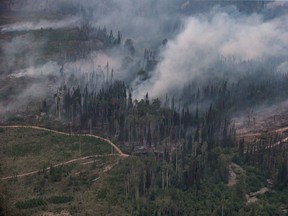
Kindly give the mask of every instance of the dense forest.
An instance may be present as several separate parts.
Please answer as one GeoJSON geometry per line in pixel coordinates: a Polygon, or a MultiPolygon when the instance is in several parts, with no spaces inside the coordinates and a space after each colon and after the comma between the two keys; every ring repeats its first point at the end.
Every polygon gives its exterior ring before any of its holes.
{"type": "MultiPolygon", "coordinates": [[[[116,144],[128,157],[122,158],[103,143],[102,148],[114,157],[110,160],[102,159],[85,162],[92,166],[50,167],[38,172],[35,180],[35,198],[16,202],[9,200],[17,210],[39,208],[48,204],[78,202],[74,195],[83,189],[93,191],[93,201],[107,205],[104,216],[116,214],[149,216],[174,215],[254,215],[288,215],[288,168],[287,123],[281,124],[281,128],[249,131],[251,127],[257,128],[258,117],[255,112],[287,101],[288,88],[286,28],[281,27],[286,16],[273,20],[278,9],[269,1],[230,1],[222,0],[201,2],[197,0],[176,2],[172,1],[154,3],[153,1],[130,8],[128,0],[120,6],[115,1],[47,2],[37,5],[30,0],[22,1],[5,1],[0,4],[0,9],[9,15],[1,17],[0,46],[0,82],[4,87],[0,87],[0,124],[35,125],[68,133],[65,142],[69,143],[72,135],[76,135],[72,145],[67,147],[67,161],[72,147],[75,155],[89,154],[88,146],[99,151],[91,143],[82,150],[83,141],[77,135],[99,135],[116,144]],[[26,16],[35,22],[15,25],[13,19],[6,23],[13,12],[20,11],[17,20],[26,16]],[[63,185],[63,195],[47,197],[54,183],[63,185]],[[95,177],[90,173],[109,162],[111,167],[95,177]],[[246,134],[239,133],[237,118],[243,119],[246,134]],[[235,34],[219,28],[234,27],[235,34]],[[81,171],[71,174],[75,167],[81,171]],[[30,9],[35,17],[26,14],[30,9]],[[39,21],[41,16],[48,20],[39,21]]],[[[0,202],[4,203],[8,192],[0,187],[0,202]]],[[[0,204],[0,216],[11,207],[0,204]]],[[[7,185],[16,184],[18,180],[16,175],[7,185]]],[[[1,129],[0,133],[7,139],[6,129],[1,129]]],[[[51,135],[51,142],[62,140],[51,135]]],[[[72,212],[77,213],[77,207],[70,206],[72,212]]],[[[24,148],[15,151],[21,155],[24,148]]],[[[42,136],[36,134],[33,138],[37,139],[42,136]]]]}
{"type": "MultiPolygon", "coordinates": [[[[269,207],[271,213],[282,215],[281,211],[274,206],[256,206],[244,207],[246,193],[256,191],[260,185],[266,186],[265,179],[272,179],[274,189],[287,191],[288,181],[287,171],[288,153],[287,145],[282,141],[285,137],[275,134],[264,134],[258,139],[247,141],[237,137],[232,117],[234,113],[245,112],[265,103],[273,103],[285,100],[287,91],[287,75],[264,72],[266,76],[256,82],[257,73],[248,74],[238,81],[210,81],[204,86],[193,84],[184,87],[181,100],[167,95],[163,103],[158,98],[150,99],[148,92],[142,100],[132,99],[132,90],[123,81],[113,80],[113,71],[107,68],[107,75],[86,74],[86,84],[85,76],[74,86],[67,83],[59,88],[54,96],[54,103],[48,108],[46,101],[42,111],[51,110],[58,119],[66,123],[67,127],[72,127],[76,130],[102,133],[114,140],[128,153],[137,156],[132,161],[126,164],[124,179],[125,200],[131,200],[134,204],[134,215],[205,215],[210,214],[239,215],[253,215],[264,214],[269,207]],[[229,190],[227,195],[215,202],[217,190],[228,190],[223,188],[229,179],[229,167],[233,163],[253,168],[255,172],[261,176],[262,180],[250,179],[239,179],[234,192],[229,190]],[[102,79],[101,89],[91,88],[92,83],[97,84],[97,80],[102,79]],[[170,199],[158,207],[154,200],[170,199]],[[196,206],[184,207],[191,204],[193,202],[186,199],[192,196],[196,206]],[[212,199],[211,204],[205,203],[206,199],[212,199]],[[217,185],[215,189],[209,189],[213,184],[217,185]],[[247,188],[248,181],[251,185],[247,188]]],[[[253,124],[253,113],[247,112],[247,124],[253,124]]]]}

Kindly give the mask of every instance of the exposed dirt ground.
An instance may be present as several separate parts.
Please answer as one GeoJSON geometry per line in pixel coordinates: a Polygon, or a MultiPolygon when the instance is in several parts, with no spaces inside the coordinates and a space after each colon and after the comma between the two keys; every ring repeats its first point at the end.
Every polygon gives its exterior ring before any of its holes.
{"type": "Polygon", "coordinates": [[[231,163],[229,166],[229,175],[228,186],[231,186],[229,187],[236,185],[239,175],[240,175],[244,172],[243,171],[242,167],[234,163],[231,163]]]}
{"type": "MultiPolygon", "coordinates": [[[[231,187],[235,186],[238,180],[238,178],[242,175],[244,171],[242,167],[234,163],[231,163],[229,166],[229,175],[228,186],[231,187]]],[[[268,187],[264,187],[259,190],[255,192],[251,193],[245,195],[247,204],[254,203],[258,201],[258,200],[257,196],[260,195],[264,194],[269,191],[269,189],[268,187]]]]}
{"type": "Polygon", "coordinates": [[[288,130],[288,101],[287,101],[268,107],[255,110],[251,110],[244,115],[243,116],[234,118],[233,120],[235,123],[235,127],[237,131],[238,136],[241,136],[249,134],[260,134],[266,132],[274,131],[278,130],[282,128],[282,132],[288,130]]]}
{"type": "MultiPolygon", "coordinates": [[[[275,142],[272,146],[276,146],[282,143],[286,143],[288,140],[288,101],[268,107],[255,110],[251,110],[244,115],[233,119],[235,126],[238,139],[243,139],[246,141],[251,141],[259,139],[263,134],[272,134],[281,136],[280,141],[275,142]]],[[[243,170],[241,167],[235,164],[231,163],[229,166],[229,179],[228,186],[233,186],[237,183],[237,179],[239,175],[236,171],[237,168],[239,172],[239,168],[243,170]]],[[[254,193],[246,194],[246,198],[247,204],[254,203],[258,201],[257,196],[265,193],[269,191],[269,187],[264,187],[254,193]]]]}
{"type": "Polygon", "coordinates": [[[269,188],[265,187],[261,188],[260,190],[253,193],[248,194],[250,195],[246,194],[246,196],[247,204],[254,203],[258,201],[257,195],[261,195],[264,194],[269,191],[269,188]]]}

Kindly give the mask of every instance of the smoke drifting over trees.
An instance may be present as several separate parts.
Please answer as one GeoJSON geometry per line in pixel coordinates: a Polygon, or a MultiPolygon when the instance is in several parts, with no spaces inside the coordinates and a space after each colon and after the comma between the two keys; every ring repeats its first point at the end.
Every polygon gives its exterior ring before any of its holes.
{"type": "Polygon", "coordinates": [[[155,96],[162,96],[171,90],[182,88],[182,86],[197,77],[216,75],[219,69],[219,63],[226,65],[233,64],[238,67],[238,71],[232,70],[230,75],[238,76],[237,74],[241,69],[238,63],[247,61],[254,62],[265,67],[272,60],[278,60],[279,65],[274,66],[283,69],[283,65],[287,64],[288,30],[286,23],[288,17],[287,15],[275,18],[271,20],[265,20],[261,14],[243,15],[236,11],[234,13],[220,12],[205,14],[198,17],[189,17],[185,22],[184,30],[173,40],[169,41],[167,48],[161,54],[162,59],[149,82],[141,84],[139,88],[139,92],[144,92],[149,89],[150,95],[155,96]]]}
{"type": "Polygon", "coordinates": [[[114,1],[93,1],[89,0],[81,1],[40,1],[27,0],[23,1],[15,1],[9,7],[16,13],[46,14],[46,19],[17,22],[1,26],[1,34],[15,33],[20,36],[1,42],[1,50],[6,63],[2,62],[5,72],[13,73],[14,77],[26,75],[31,77],[37,73],[44,75],[50,75],[54,70],[54,75],[60,76],[60,68],[68,76],[72,74],[92,72],[101,66],[103,70],[107,63],[114,72],[114,78],[124,80],[132,89],[133,98],[143,98],[147,91],[150,96],[163,98],[172,91],[176,97],[184,86],[198,79],[202,81],[211,77],[226,76],[235,79],[243,74],[269,65],[271,70],[286,73],[288,42],[287,14],[283,13],[283,8],[288,8],[286,3],[275,1],[256,1],[245,7],[238,2],[226,1],[209,1],[205,2],[191,1],[162,0],[158,1],[134,1],[130,0],[114,1]],[[70,37],[57,40],[57,29],[64,29],[70,37]],[[75,46],[75,50],[70,51],[73,46],[73,40],[85,41],[79,47],[75,46]],[[111,36],[120,41],[119,46],[115,46],[109,42],[111,36]],[[107,38],[100,36],[98,28],[103,28],[103,35],[107,34],[107,38]],[[21,58],[24,63],[17,68],[11,65],[18,65],[21,58]],[[146,49],[151,53],[145,57],[146,49]],[[19,52],[27,53],[19,57],[19,52]],[[39,58],[44,55],[49,58],[39,58]],[[32,47],[33,53],[28,52],[32,47]],[[65,41],[70,41],[66,46],[65,41]]]}
{"type": "MultiPolygon", "coordinates": [[[[283,215],[287,213],[288,166],[287,129],[287,109],[276,115],[267,114],[271,105],[287,107],[288,84],[288,4],[281,1],[175,0],[15,0],[5,0],[5,4],[0,2],[0,9],[5,15],[0,17],[0,124],[34,124],[71,133],[87,133],[100,135],[115,142],[127,156],[115,164],[116,170],[103,175],[95,188],[89,186],[101,177],[95,179],[96,160],[88,173],[93,172],[93,178],[77,182],[77,188],[70,171],[64,176],[71,179],[67,182],[67,191],[64,186],[62,193],[82,192],[81,183],[93,190],[92,202],[107,203],[107,214],[112,214],[124,206],[123,211],[133,215],[263,215],[268,212],[272,215],[283,215]],[[268,178],[277,194],[284,196],[276,199],[272,193],[266,197],[257,197],[264,202],[254,206],[247,204],[245,195],[255,197],[268,178]],[[263,110],[267,118],[255,115],[263,110]],[[230,185],[231,175],[236,181],[230,185]]],[[[72,214],[78,211],[77,206],[88,206],[75,196],[76,203],[67,205],[72,214]]],[[[39,188],[52,187],[52,183],[42,169],[44,178],[39,188]]],[[[33,195],[39,197],[38,190],[30,190],[33,195]]],[[[78,154],[82,155],[82,144],[79,137],[80,147],[78,154]]],[[[43,175],[39,171],[36,181],[43,175]]],[[[46,197],[48,190],[44,190],[42,195],[46,197]]],[[[8,147],[3,153],[10,154],[8,147]]],[[[16,185],[20,181],[10,181],[16,185]]],[[[2,128],[0,134],[7,130],[2,128]]]]}

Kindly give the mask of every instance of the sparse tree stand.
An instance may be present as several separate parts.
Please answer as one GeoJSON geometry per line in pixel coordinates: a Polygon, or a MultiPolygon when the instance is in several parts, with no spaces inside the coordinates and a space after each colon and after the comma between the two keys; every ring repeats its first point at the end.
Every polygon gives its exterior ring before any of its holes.
{"type": "Polygon", "coordinates": [[[92,121],[93,120],[89,119],[89,125],[90,131],[89,129],[89,134],[92,135],[92,121]]]}
{"type": "Polygon", "coordinates": [[[79,138],[79,153],[81,157],[82,155],[82,144],[81,135],[79,138]]]}
{"type": "MultiPolygon", "coordinates": [[[[107,74],[102,88],[96,91],[84,86],[72,86],[63,93],[64,102],[62,110],[62,119],[81,119],[81,127],[87,130],[92,134],[92,129],[100,127],[106,135],[114,138],[121,143],[125,143],[132,153],[141,155],[137,160],[127,164],[127,175],[125,179],[125,196],[127,200],[131,199],[136,202],[135,207],[139,213],[143,205],[148,208],[149,204],[139,204],[139,200],[145,200],[148,195],[155,198],[157,193],[168,193],[173,189],[180,193],[190,191],[199,195],[210,181],[211,174],[222,184],[227,182],[230,173],[227,168],[230,163],[230,159],[226,152],[236,147],[235,134],[235,129],[229,118],[229,107],[233,106],[235,96],[225,81],[218,84],[209,84],[207,88],[195,87],[190,98],[194,106],[189,109],[185,107],[179,107],[173,96],[167,95],[165,106],[161,106],[160,99],[149,100],[148,92],[140,101],[132,99],[132,91],[121,81],[107,79],[110,69],[107,63],[107,74]],[[207,97],[210,104],[203,106],[203,101],[207,103],[207,97]]],[[[269,166],[273,171],[273,175],[278,176],[278,180],[284,181],[285,166],[278,167],[284,157],[285,149],[281,149],[282,143],[278,148],[272,148],[273,139],[269,137],[270,147],[265,148],[260,146],[269,146],[268,144],[258,143],[246,148],[244,141],[240,141],[239,150],[240,155],[248,158],[247,164],[258,165],[263,170],[269,166]],[[281,154],[277,153],[282,150],[281,154]]],[[[232,193],[233,198],[238,199],[239,202],[244,203],[245,187],[244,181],[239,180],[232,193]],[[234,198],[234,191],[238,190],[234,198]]],[[[217,203],[217,214],[226,214],[231,210],[226,198],[217,203]]],[[[165,215],[174,208],[169,206],[167,211],[162,209],[158,211],[165,215]]],[[[253,112],[248,111],[248,121],[252,122],[253,112]]],[[[132,41],[127,41],[127,55],[132,41]]],[[[72,121],[76,127],[79,121],[72,121]]],[[[111,146],[111,153],[115,150],[111,146]]],[[[79,150],[82,154],[80,143],[79,150]]]]}
{"type": "Polygon", "coordinates": [[[110,150],[111,154],[114,154],[114,149],[111,145],[110,149],[111,147],[111,152],[110,150]]]}
{"type": "Polygon", "coordinates": [[[277,183],[280,186],[278,187],[285,189],[283,188],[288,188],[288,159],[286,158],[287,159],[283,159],[280,165],[278,170],[277,183]]]}
{"type": "Polygon", "coordinates": [[[70,135],[71,137],[72,135],[72,122],[69,122],[70,135]]]}

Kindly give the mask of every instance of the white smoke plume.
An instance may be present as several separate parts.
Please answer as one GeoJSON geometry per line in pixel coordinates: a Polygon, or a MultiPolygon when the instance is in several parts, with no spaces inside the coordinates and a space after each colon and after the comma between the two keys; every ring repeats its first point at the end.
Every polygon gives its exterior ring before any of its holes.
{"type": "Polygon", "coordinates": [[[191,17],[186,20],[185,28],[175,39],[169,42],[167,47],[162,54],[162,59],[152,76],[151,80],[141,84],[137,88],[135,95],[141,98],[147,92],[154,97],[165,96],[165,94],[171,90],[178,90],[182,88],[184,84],[200,76],[209,76],[209,71],[216,67],[217,62],[232,58],[241,61],[260,61],[265,65],[265,61],[272,58],[287,59],[288,53],[288,27],[286,24],[288,20],[288,15],[265,21],[263,16],[259,14],[245,15],[240,14],[236,15],[225,12],[217,12],[217,13],[195,17],[191,17]]]}
{"type": "Polygon", "coordinates": [[[1,32],[5,32],[22,31],[27,31],[36,30],[53,28],[54,29],[65,28],[75,26],[79,26],[80,24],[80,17],[69,17],[62,20],[39,20],[32,22],[19,22],[7,25],[1,26],[0,25],[1,32]]]}
{"type": "MultiPolygon", "coordinates": [[[[123,46],[96,53],[90,53],[86,59],[80,59],[73,62],[64,62],[64,74],[79,74],[97,71],[100,65],[103,70],[108,61],[110,69],[114,69],[115,77],[123,80],[134,89],[134,97],[141,98],[148,92],[151,97],[161,97],[170,92],[180,90],[186,83],[201,77],[208,77],[220,70],[219,64],[231,59],[238,63],[242,61],[253,61],[262,63],[274,58],[278,58],[278,71],[284,72],[287,65],[288,39],[287,14],[282,14],[271,19],[267,19],[265,15],[255,13],[250,15],[239,12],[235,7],[215,7],[207,12],[194,14],[186,13],[186,9],[194,5],[194,1],[162,0],[157,1],[153,0],[113,0],[109,1],[95,0],[72,1],[64,0],[39,1],[37,0],[20,0],[14,6],[15,10],[49,14],[68,13],[59,20],[37,20],[33,22],[24,22],[7,25],[2,28],[2,32],[35,30],[43,28],[62,28],[82,25],[85,22],[93,27],[105,26],[109,29],[113,29],[114,33],[120,30],[124,38],[132,38],[137,54],[132,58],[133,64],[123,68],[123,60],[126,56],[123,46]],[[136,65],[141,65],[141,59],[145,48],[156,49],[165,37],[169,40],[166,48],[162,49],[159,57],[160,61],[155,70],[149,74],[149,79],[140,82],[136,75],[139,69],[136,65]]],[[[9,57],[10,61],[0,63],[10,71],[18,60],[13,60],[18,53],[27,51],[27,55],[21,57],[28,67],[19,69],[11,75],[16,78],[27,77],[37,78],[52,75],[58,76],[62,66],[54,62],[47,62],[42,65],[37,65],[35,60],[41,53],[45,39],[35,42],[32,37],[26,35],[17,37],[2,45],[4,55],[9,57]]],[[[280,4],[272,3],[267,6],[266,13],[278,10],[280,4]]],[[[229,62],[229,69],[231,74],[241,71],[240,66],[234,70],[233,63],[229,62]]],[[[27,97],[20,97],[22,102],[27,97]]],[[[31,97],[33,92],[28,89],[31,97]]]]}
{"type": "Polygon", "coordinates": [[[10,77],[14,77],[18,78],[23,77],[29,77],[38,78],[46,76],[53,75],[59,76],[60,66],[55,62],[49,62],[45,64],[38,66],[34,66],[24,69],[21,70],[17,72],[12,73],[10,76],[10,77]]]}

